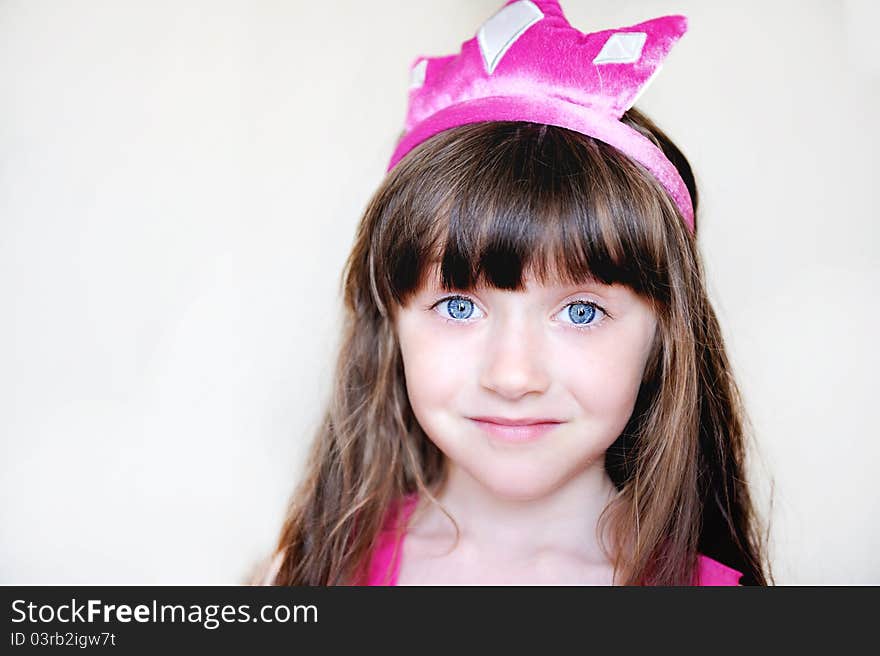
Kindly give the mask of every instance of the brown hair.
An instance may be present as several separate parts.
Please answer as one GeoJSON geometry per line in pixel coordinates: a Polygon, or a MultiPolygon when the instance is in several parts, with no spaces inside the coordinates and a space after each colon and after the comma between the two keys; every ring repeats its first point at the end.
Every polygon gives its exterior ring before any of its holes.
{"type": "MultiPolygon", "coordinates": [[[[630,421],[606,454],[606,469],[620,492],[603,513],[601,524],[613,537],[606,547],[615,567],[615,581],[625,584],[687,584],[693,582],[698,552],[714,558],[744,573],[744,584],[766,584],[770,577],[765,544],[746,481],[747,418],[725,349],[719,324],[708,298],[697,243],[665,190],[642,166],[605,143],[567,129],[525,122],[484,122],[446,130],[416,147],[390,171],[366,208],[343,274],[345,322],[331,398],[307,459],[305,475],[294,494],[277,547],[275,584],[320,585],[362,583],[389,506],[415,490],[430,500],[446,479],[446,460],[415,419],[407,397],[401,356],[394,330],[394,312],[416,292],[431,262],[441,263],[442,284],[466,290],[481,283],[508,290],[522,289],[524,272],[532,272],[539,281],[622,283],[652,303],[658,320],[657,336],[630,421]]],[[[657,144],[678,169],[690,191],[696,213],[698,196],[691,167],[678,148],[643,114],[632,108],[621,119],[657,144]]]]}

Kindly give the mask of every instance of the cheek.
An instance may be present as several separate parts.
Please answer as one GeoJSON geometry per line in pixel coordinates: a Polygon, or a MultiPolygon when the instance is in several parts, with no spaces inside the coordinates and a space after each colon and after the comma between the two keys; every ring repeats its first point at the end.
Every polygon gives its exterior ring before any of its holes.
{"type": "Polygon", "coordinates": [[[582,413],[590,422],[604,425],[611,434],[622,430],[632,412],[641,382],[645,360],[641,348],[633,348],[632,343],[618,337],[605,340],[600,344],[596,341],[587,348],[568,353],[565,358],[556,358],[562,364],[557,369],[555,376],[575,400],[582,413]]]}
{"type": "Polygon", "coordinates": [[[472,376],[473,359],[461,342],[453,344],[450,339],[445,339],[433,328],[424,324],[414,325],[403,323],[399,329],[399,337],[408,394],[413,408],[417,415],[423,409],[441,405],[446,406],[452,405],[456,396],[465,386],[466,381],[472,376]]]}

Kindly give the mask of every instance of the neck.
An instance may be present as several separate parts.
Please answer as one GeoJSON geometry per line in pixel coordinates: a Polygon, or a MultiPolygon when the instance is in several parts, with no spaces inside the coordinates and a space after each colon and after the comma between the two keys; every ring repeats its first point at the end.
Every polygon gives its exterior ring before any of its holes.
{"type": "MultiPolygon", "coordinates": [[[[604,469],[604,460],[600,459],[561,486],[539,497],[523,500],[500,497],[458,466],[451,463],[448,478],[437,498],[457,522],[462,542],[479,551],[505,554],[505,559],[512,561],[529,561],[545,550],[559,550],[595,562],[607,561],[599,545],[597,526],[600,514],[618,492],[604,469]]],[[[454,527],[439,509],[430,507],[423,526],[427,531],[455,534],[454,527]]]]}

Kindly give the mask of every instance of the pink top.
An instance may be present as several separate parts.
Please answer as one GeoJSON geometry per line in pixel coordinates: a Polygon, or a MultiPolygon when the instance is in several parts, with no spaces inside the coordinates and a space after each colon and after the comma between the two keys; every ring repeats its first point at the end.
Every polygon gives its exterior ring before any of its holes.
{"type": "MultiPolygon", "coordinates": [[[[405,523],[414,509],[418,498],[416,494],[411,494],[404,499],[401,510],[399,525],[395,520],[394,512],[390,512],[380,536],[380,541],[372,557],[367,585],[373,586],[382,585],[397,586],[404,533],[398,541],[396,537],[396,529],[405,523]],[[389,565],[393,560],[389,581],[386,577],[389,565]]],[[[700,553],[698,557],[698,566],[699,586],[738,586],[742,573],[700,553]]]]}

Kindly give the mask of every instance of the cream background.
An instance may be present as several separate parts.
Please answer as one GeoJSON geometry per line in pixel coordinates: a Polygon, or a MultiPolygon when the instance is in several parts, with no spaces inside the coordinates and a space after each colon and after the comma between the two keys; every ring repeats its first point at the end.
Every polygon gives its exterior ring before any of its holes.
{"type": "MultiPolygon", "coordinates": [[[[272,545],[326,392],[337,327],[339,275],[360,214],[381,179],[405,110],[408,65],[416,55],[452,54],[501,4],[500,0],[325,2],[7,0],[0,2],[0,308],[0,583],[235,583],[272,545]]],[[[759,437],[763,466],[755,470],[762,497],[774,475],[773,552],[778,583],[880,583],[877,468],[880,450],[876,420],[878,240],[876,169],[880,76],[877,3],[832,1],[562,0],[570,22],[583,31],[625,26],[668,13],[686,13],[692,26],[639,104],[679,143],[697,172],[702,197],[700,238],[713,296],[759,437]]]]}

